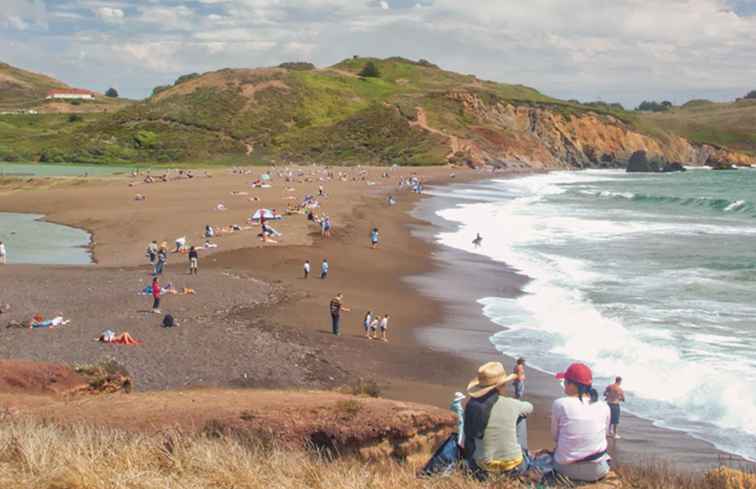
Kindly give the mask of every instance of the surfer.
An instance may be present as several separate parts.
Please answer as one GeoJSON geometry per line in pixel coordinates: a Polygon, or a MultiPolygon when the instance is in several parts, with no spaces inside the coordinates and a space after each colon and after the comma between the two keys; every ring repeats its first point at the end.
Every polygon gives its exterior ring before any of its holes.
{"type": "Polygon", "coordinates": [[[476,237],[472,242],[475,247],[480,247],[482,243],[483,238],[482,237],[479,233],[477,233],[476,237]]]}

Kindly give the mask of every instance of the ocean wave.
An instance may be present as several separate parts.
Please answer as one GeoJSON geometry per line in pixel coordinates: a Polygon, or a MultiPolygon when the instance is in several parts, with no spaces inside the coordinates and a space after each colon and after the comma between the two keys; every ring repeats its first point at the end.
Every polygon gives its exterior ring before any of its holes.
{"type": "Polygon", "coordinates": [[[705,207],[717,211],[739,213],[746,213],[756,211],[756,206],[752,202],[744,200],[730,200],[721,198],[703,197],[685,197],[665,196],[630,192],[604,191],[585,189],[579,189],[577,194],[600,198],[629,200],[640,203],[650,203],[660,205],[676,205],[690,207],[705,207]]]}

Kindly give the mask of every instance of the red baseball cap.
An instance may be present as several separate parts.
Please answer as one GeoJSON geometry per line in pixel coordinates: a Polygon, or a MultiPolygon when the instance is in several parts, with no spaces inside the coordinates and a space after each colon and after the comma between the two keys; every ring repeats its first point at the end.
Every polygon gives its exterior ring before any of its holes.
{"type": "Polygon", "coordinates": [[[592,383],[592,371],[587,365],[580,363],[573,363],[568,367],[566,371],[556,374],[556,378],[560,380],[567,380],[576,383],[590,386],[592,383]]]}

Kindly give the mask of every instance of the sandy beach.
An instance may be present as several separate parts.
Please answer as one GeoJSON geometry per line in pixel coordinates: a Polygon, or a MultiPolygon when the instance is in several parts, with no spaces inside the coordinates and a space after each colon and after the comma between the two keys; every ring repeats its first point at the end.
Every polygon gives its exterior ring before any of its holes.
{"type": "MultiPolygon", "coordinates": [[[[478,171],[446,168],[416,169],[348,168],[293,168],[289,182],[283,169],[254,168],[250,175],[215,170],[209,178],[177,179],[165,183],[143,184],[139,178],[73,179],[0,186],[0,211],[43,213],[49,221],[84,228],[93,234],[93,251],[97,264],[85,267],[48,267],[16,265],[0,266],[0,280],[9,286],[0,291],[0,304],[11,304],[11,310],[0,317],[0,357],[84,363],[112,356],[134,374],[137,390],[202,387],[338,388],[361,378],[378,381],[384,397],[446,407],[455,391],[463,390],[481,362],[502,358],[487,339],[499,328],[483,317],[475,299],[494,294],[506,297],[518,294],[527,278],[494,262],[432,244],[432,236],[443,223],[433,217],[435,198],[423,200],[408,190],[396,190],[398,180],[416,173],[428,186],[468,181],[488,176],[478,171]],[[149,312],[149,297],[139,295],[152,271],[143,254],[149,240],[172,242],[182,236],[199,245],[204,226],[242,225],[257,208],[277,209],[281,213],[308,194],[316,195],[321,184],[326,192],[316,213],[330,215],[334,222],[334,237],[322,240],[318,228],[298,213],[272,225],[284,235],[273,243],[264,243],[256,237],[259,226],[213,239],[220,247],[200,254],[200,275],[188,276],[184,255],[170,255],[164,281],[196,290],[194,295],[167,296],[162,310],[174,314],[182,326],[170,331],[159,327],[159,318],[149,312]],[[72,320],[70,325],[51,331],[5,329],[7,321],[27,319],[38,312],[47,317],[61,315],[72,320]],[[388,343],[365,339],[361,318],[367,310],[391,315],[388,343]],[[128,331],[146,344],[132,348],[97,344],[93,338],[107,328],[128,331]],[[327,302],[338,292],[344,292],[344,303],[353,310],[342,318],[342,337],[331,336],[327,302]],[[271,188],[251,188],[249,183],[268,170],[271,188]],[[317,270],[325,257],[331,265],[328,280],[317,279],[317,270]],[[379,227],[381,239],[377,249],[371,249],[368,237],[371,228],[379,227]],[[309,259],[315,272],[306,281],[302,276],[302,264],[309,259]],[[280,375],[280,362],[294,366],[294,374],[280,375]],[[399,201],[394,207],[386,203],[388,192],[399,201]],[[146,200],[134,200],[139,192],[146,200]]],[[[627,437],[613,450],[621,462],[671,460],[682,469],[705,470],[718,464],[721,453],[687,435],[656,428],[635,418],[624,427],[627,437]]],[[[558,394],[558,385],[545,375],[529,369],[528,397],[537,408],[529,423],[531,448],[551,447],[548,431],[550,401],[558,394]]]]}

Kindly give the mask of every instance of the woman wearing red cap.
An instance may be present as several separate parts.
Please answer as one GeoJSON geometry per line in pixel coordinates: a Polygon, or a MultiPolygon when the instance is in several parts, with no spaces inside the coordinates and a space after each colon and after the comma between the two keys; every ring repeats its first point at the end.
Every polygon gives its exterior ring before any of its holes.
{"type": "Polygon", "coordinates": [[[554,401],[552,408],[551,430],[556,444],[553,458],[555,471],[561,475],[575,481],[594,482],[606,476],[609,471],[609,459],[606,437],[610,421],[610,411],[607,403],[598,401],[598,393],[592,386],[592,373],[589,367],[580,363],[573,363],[565,372],[557,374],[557,378],[564,381],[564,391],[566,396],[554,401]]]}

